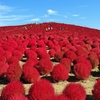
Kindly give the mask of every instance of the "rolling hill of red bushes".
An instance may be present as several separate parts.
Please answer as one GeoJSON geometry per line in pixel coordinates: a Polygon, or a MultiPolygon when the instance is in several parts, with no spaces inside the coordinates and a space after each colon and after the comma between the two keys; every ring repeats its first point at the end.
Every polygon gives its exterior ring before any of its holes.
{"type": "Polygon", "coordinates": [[[26,35],[33,36],[45,35],[43,36],[47,35],[46,36],[58,33],[58,35],[65,36],[69,34],[70,35],[74,34],[75,35],[80,35],[78,36],[83,35],[87,35],[91,37],[96,37],[94,36],[99,37],[100,37],[100,30],[95,29],[81,26],[74,25],[61,23],[49,22],[48,23],[44,22],[46,23],[35,24],[37,23],[23,25],[13,26],[6,26],[0,27],[0,37],[4,38],[3,37],[11,35],[12,36],[21,35],[28,36],[26,35]]]}
{"type": "MultiPolygon", "coordinates": [[[[30,24],[14,26],[8,26],[0,27],[0,80],[6,79],[8,81],[7,82],[6,86],[2,89],[1,96],[0,100],[54,100],[85,100],[87,95],[85,90],[84,87],[79,84],[73,82],[66,86],[66,87],[62,92],[62,93],[58,95],[54,93],[54,89],[49,81],[40,77],[46,75],[47,77],[48,73],[51,77],[53,82],[66,81],[70,77],[68,73],[73,73],[77,79],[81,80],[85,80],[88,79],[91,74],[92,69],[97,68],[100,70],[100,30],[95,29],[91,28],[73,25],[61,23],[49,22],[44,22],[46,23],[34,24],[30,24]],[[25,83],[23,82],[29,83],[33,83],[29,90],[28,96],[26,98],[25,94],[25,90],[22,83],[25,83]],[[20,61],[24,61],[24,64],[20,65],[20,61]],[[57,64],[53,64],[53,62],[57,62],[57,64]]],[[[98,79],[98,80],[94,87],[92,91],[95,100],[100,100],[100,85],[97,85],[100,83],[100,79],[98,79]]]]}

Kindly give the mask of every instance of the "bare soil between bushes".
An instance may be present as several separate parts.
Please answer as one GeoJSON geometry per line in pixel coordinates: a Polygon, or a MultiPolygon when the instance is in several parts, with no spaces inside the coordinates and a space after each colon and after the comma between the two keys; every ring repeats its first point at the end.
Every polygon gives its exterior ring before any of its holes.
{"type": "MultiPolygon", "coordinates": [[[[58,94],[62,93],[63,90],[66,86],[68,84],[71,82],[76,82],[80,84],[85,88],[87,96],[86,100],[95,100],[93,99],[92,90],[93,88],[95,83],[100,76],[100,72],[99,72],[98,68],[96,68],[92,70],[91,73],[91,74],[87,80],[79,80],[75,77],[73,73],[69,73],[69,77],[68,80],[64,81],[56,82],[54,84],[52,77],[49,75],[45,76],[41,76],[41,78],[45,78],[50,81],[54,88],[56,94],[58,94]]],[[[0,95],[2,91],[2,90],[6,85],[7,84],[7,80],[5,79],[1,79],[0,82],[0,95]]],[[[23,84],[25,88],[25,94],[28,95],[28,93],[29,89],[32,84],[24,83],[23,84]]],[[[23,65],[23,62],[20,62],[21,65],[23,65]]],[[[56,64],[55,62],[54,64],[56,64]]]]}

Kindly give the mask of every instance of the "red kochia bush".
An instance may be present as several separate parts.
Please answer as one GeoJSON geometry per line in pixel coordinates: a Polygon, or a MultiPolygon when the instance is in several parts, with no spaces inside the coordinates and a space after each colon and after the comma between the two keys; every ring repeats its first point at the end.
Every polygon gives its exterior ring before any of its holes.
{"type": "Polygon", "coordinates": [[[53,49],[57,52],[61,50],[61,48],[59,44],[55,44],[53,48],[51,49],[53,49]]]}
{"type": "Polygon", "coordinates": [[[39,57],[39,59],[50,59],[50,55],[47,53],[46,52],[42,53],[39,57]]]}
{"type": "Polygon", "coordinates": [[[75,60],[74,59],[74,64],[80,63],[81,62],[86,64],[90,70],[92,70],[92,66],[89,60],[85,58],[82,56],[77,56],[75,60]]]}
{"type": "Polygon", "coordinates": [[[37,59],[37,56],[36,52],[32,51],[34,50],[26,49],[24,53],[25,55],[28,59],[31,58],[37,59]]]}
{"type": "Polygon", "coordinates": [[[23,72],[23,77],[26,82],[28,82],[32,83],[36,81],[40,78],[40,75],[36,68],[30,66],[28,67],[24,67],[23,72]]]}
{"type": "Polygon", "coordinates": [[[1,47],[5,50],[7,50],[9,47],[9,42],[5,41],[3,42],[1,47]]]}
{"type": "Polygon", "coordinates": [[[60,41],[59,44],[61,47],[65,47],[66,45],[70,45],[70,42],[66,39],[67,40],[64,39],[60,41]]]}
{"type": "Polygon", "coordinates": [[[99,60],[97,54],[94,52],[90,52],[89,56],[88,57],[88,58],[92,65],[92,68],[96,68],[99,64],[99,60]]]}
{"type": "Polygon", "coordinates": [[[6,62],[6,57],[4,55],[0,54],[0,62],[6,62]]]}
{"type": "Polygon", "coordinates": [[[54,43],[50,40],[48,40],[47,45],[49,49],[52,49],[54,47],[54,43]]]}
{"type": "Polygon", "coordinates": [[[62,64],[58,64],[56,65],[55,65],[51,73],[51,75],[55,82],[56,81],[60,81],[63,80],[61,81],[67,80],[69,76],[68,75],[68,71],[66,67],[67,66],[65,66],[62,64]]]}
{"type": "Polygon", "coordinates": [[[54,95],[53,98],[52,96],[50,100],[70,100],[65,94],[61,94],[59,95],[54,95]]]}
{"type": "Polygon", "coordinates": [[[31,46],[30,49],[31,50],[35,51],[36,53],[37,47],[35,46],[31,46]]]}
{"type": "Polygon", "coordinates": [[[23,69],[25,67],[32,67],[39,62],[38,61],[38,60],[34,62],[33,59],[29,59],[25,62],[26,63],[22,65],[23,69]]]}
{"type": "Polygon", "coordinates": [[[84,64],[87,59],[85,57],[81,56],[77,56],[75,60],[74,59],[74,64],[82,62],[84,62],[84,64]]]}
{"type": "Polygon", "coordinates": [[[8,100],[28,100],[28,98],[23,95],[15,95],[9,98],[11,99],[8,100]]]}
{"type": "Polygon", "coordinates": [[[68,58],[72,61],[76,58],[76,54],[72,51],[69,50],[64,53],[64,57],[68,58]]]}
{"type": "Polygon", "coordinates": [[[54,95],[48,100],[58,100],[58,95],[54,95]]]}
{"type": "Polygon", "coordinates": [[[0,62],[0,78],[4,77],[5,73],[6,73],[9,66],[9,65],[4,62],[0,62]]]}
{"type": "Polygon", "coordinates": [[[92,48],[90,44],[86,44],[82,47],[85,47],[87,51],[90,51],[92,48]]]}
{"type": "Polygon", "coordinates": [[[95,48],[99,48],[100,44],[99,42],[95,41],[94,43],[93,41],[92,47],[95,48]]]}
{"type": "Polygon", "coordinates": [[[88,78],[91,72],[91,69],[87,66],[89,65],[83,62],[81,62],[74,65],[74,72],[75,76],[79,79],[83,79],[83,80],[88,78]]]}
{"type": "Polygon", "coordinates": [[[94,99],[96,100],[100,100],[100,77],[95,84],[92,91],[94,99]]]}
{"type": "Polygon", "coordinates": [[[71,62],[69,58],[62,58],[60,61],[61,64],[65,65],[69,72],[70,72],[71,68],[71,62]]]}
{"type": "Polygon", "coordinates": [[[10,45],[7,40],[6,42],[2,44],[2,47],[4,50],[11,51],[11,52],[15,49],[13,44],[11,43],[10,45]]]}
{"type": "Polygon", "coordinates": [[[2,89],[1,98],[3,100],[9,100],[11,96],[18,95],[25,95],[25,90],[23,85],[24,84],[19,81],[13,81],[9,83],[2,89]]]}
{"type": "Polygon", "coordinates": [[[53,88],[51,83],[47,80],[43,79],[40,80],[36,82],[30,87],[29,92],[29,100],[50,100],[50,99],[54,94],[54,88],[53,88]]]}
{"type": "Polygon", "coordinates": [[[45,43],[44,43],[43,39],[41,39],[37,41],[37,47],[46,47],[45,43]]]}
{"type": "Polygon", "coordinates": [[[41,47],[37,49],[36,52],[40,60],[41,59],[50,59],[50,56],[47,52],[46,48],[45,47],[41,47]]]}
{"type": "Polygon", "coordinates": [[[49,49],[51,50],[47,53],[51,56],[49,57],[54,57],[54,56],[56,52],[54,49],[49,49]]]}
{"type": "Polygon", "coordinates": [[[21,52],[23,54],[26,48],[22,45],[25,45],[23,44],[19,46],[15,49],[21,52]]]}
{"type": "Polygon", "coordinates": [[[22,74],[22,70],[19,64],[13,64],[8,66],[10,67],[8,68],[6,73],[6,77],[8,81],[20,80],[22,74]]]}
{"type": "Polygon", "coordinates": [[[36,39],[31,39],[28,44],[28,47],[36,46],[36,39]]]}
{"type": "Polygon", "coordinates": [[[12,53],[12,55],[16,57],[17,58],[19,59],[17,60],[21,60],[23,56],[22,54],[23,53],[17,50],[14,50],[12,53]]]}
{"type": "Polygon", "coordinates": [[[55,61],[59,61],[63,58],[64,52],[63,51],[59,51],[55,53],[54,57],[55,61]]]}
{"type": "Polygon", "coordinates": [[[7,61],[12,55],[13,54],[9,51],[5,51],[4,55],[7,61]]]}
{"type": "Polygon", "coordinates": [[[5,51],[0,45],[0,53],[3,54],[5,53],[5,51]]]}
{"type": "Polygon", "coordinates": [[[14,64],[19,63],[19,59],[15,56],[11,56],[7,61],[8,64],[11,65],[9,64],[14,64]]]}
{"type": "Polygon", "coordinates": [[[62,94],[57,96],[51,97],[53,98],[49,100],[72,100],[68,98],[65,94],[62,94]]]}
{"type": "Polygon", "coordinates": [[[41,75],[42,73],[42,75],[50,73],[52,69],[53,65],[52,61],[51,61],[48,59],[41,59],[35,66],[38,70],[41,75]]]}
{"type": "Polygon", "coordinates": [[[97,55],[97,57],[100,52],[100,49],[98,48],[93,48],[92,47],[91,52],[95,52],[97,55]]]}
{"type": "Polygon", "coordinates": [[[77,56],[82,56],[86,58],[88,57],[89,51],[84,47],[79,47],[81,48],[77,48],[76,52],[75,52],[77,56]]]}
{"type": "Polygon", "coordinates": [[[64,94],[71,100],[85,100],[86,98],[86,92],[82,85],[75,83],[71,83],[67,85],[63,91],[64,94]]]}

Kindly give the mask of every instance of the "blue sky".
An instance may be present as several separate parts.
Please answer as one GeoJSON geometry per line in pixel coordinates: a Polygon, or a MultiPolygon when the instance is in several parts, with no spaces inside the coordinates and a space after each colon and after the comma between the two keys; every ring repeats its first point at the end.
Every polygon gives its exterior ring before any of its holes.
{"type": "Polygon", "coordinates": [[[79,25],[79,26],[83,26],[87,27],[100,29],[100,0],[0,0],[0,26],[13,25],[17,25],[33,23],[51,22],[59,22],[63,23],[79,25]]]}

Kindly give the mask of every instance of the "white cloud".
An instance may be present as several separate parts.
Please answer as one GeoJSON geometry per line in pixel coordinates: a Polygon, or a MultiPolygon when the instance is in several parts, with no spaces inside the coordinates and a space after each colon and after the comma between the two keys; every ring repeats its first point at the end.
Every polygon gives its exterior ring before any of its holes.
{"type": "Polygon", "coordinates": [[[27,15],[23,13],[23,14],[21,13],[26,11],[29,9],[23,9],[25,8],[21,9],[14,7],[12,7],[0,4],[0,26],[2,26],[6,25],[4,26],[8,25],[19,24],[23,23],[27,23],[29,19],[30,19],[34,16],[31,14],[27,15]],[[18,15],[18,13],[19,13],[19,14],[18,15]]]}
{"type": "Polygon", "coordinates": [[[32,17],[34,16],[30,15],[0,15],[0,26],[14,25],[22,24],[23,23],[27,23],[27,20],[32,17]]]}
{"type": "Polygon", "coordinates": [[[0,26],[5,26],[7,24],[5,23],[0,21],[0,26]]]}
{"type": "Polygon", "coordinates": [[[49,15],[45,14],[45,15],[41,17],[49,17],[49,15]]]}
{"type": "Polygon", "coordinates": [[[30,9],[23,9],[20,11],[28,11],[30,9]]]}
{"type": "Polygon", "coordinates": [[[63,17],[68,18],[66,15],[63,17]]]}
{"type": "Polygon", "coordinates": [[[40,21],[40,18],[34,18],[28,21],[32,22],[36,22],[40,21]]]}
{"type": "Polygon", "coordinates": [[[0,21],[3,21],[1,22],[6,21],[12,21],[19,20],[31,17],[33,15],[0,15],[0,21]]]}
{"type": "Polygon", "coordinates": [[[87,8],[89,6],[87,5],[82,5],[77,8],[87,8]]]}
{"type": "Polygon", "coordinates": [[[50,13],[52,15],[60,16],[66,18],[68,18],[67,15],[60,14],[56,11],[49,9],[48,11],[47,9],[48,15],[44,15],[44,17],[49,17],[50,13]]]}
{"type": "Polygon", "coordinates": [[[7,6],[5,5],[1,5],[0,3],[0,11],[7,11],[7,12],[12,10],[12,7],[7,6]]]}
{"type": "Polygon", "coordinates": [[[86,19],[86,17],[81,17],[81,19],[86,19]]]}
{"type": "Polygon", "coordinates": [[[74,17],[78,17],[80,15],[76,14],[71,15],[74,17]]]}
{"type": "Polygon", "coordinates": [[[47,14],[56,15],[57,15],[57,11],[55,11],[50,9],[46,11],[49,13],[47,14]]]}

